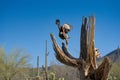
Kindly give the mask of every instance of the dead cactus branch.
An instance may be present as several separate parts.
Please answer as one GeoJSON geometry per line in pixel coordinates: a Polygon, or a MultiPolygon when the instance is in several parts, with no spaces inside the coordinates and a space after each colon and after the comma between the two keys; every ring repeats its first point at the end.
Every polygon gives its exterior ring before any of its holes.
{"type": "Polygon", "coordinates": [[[62,50],[59,46],[56,40],[54,35],[52,33],[50,34],[52,42],[53,42],[53,48],[56,54],[56,56],[57,60],[58,60],[62,63],[66,65],[73,66],[71,67],[76,67],[79,71],[80,76],[80,80],[107,80],[107,79],[109,72],[109,71],[111,67],[111,63],[108,58],[105,58],[100,66],[97,67],[96,58],[98,52],[95,51],[97,51],[95,47],[94,37],[95,23],[95,17],[93,16],[88,17],[90,18],[84,17],[83,16],[81,29],[80,42],[80,57],[78,58],[73,57],[70,53],[68,48],[67,47],[63,42],[62,45],[62,50]]]}

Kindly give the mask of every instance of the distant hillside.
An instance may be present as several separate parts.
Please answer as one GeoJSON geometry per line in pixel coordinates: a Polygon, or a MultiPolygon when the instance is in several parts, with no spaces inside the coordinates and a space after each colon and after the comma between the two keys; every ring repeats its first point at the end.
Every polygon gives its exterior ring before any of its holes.
{"type": "Polygon", "coordinates": [[[103,57],[97,60],[99,61],[103,60],[104,57],[109,57],[110,59],[113,63],[116,62],[120,61],[120,48],[118,46],[118,48],[109,53],[103,57]]]}

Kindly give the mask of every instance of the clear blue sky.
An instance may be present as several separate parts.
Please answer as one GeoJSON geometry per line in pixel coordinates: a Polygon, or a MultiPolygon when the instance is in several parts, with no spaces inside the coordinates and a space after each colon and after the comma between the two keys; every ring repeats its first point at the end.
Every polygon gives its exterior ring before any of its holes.
{"type": "Polygon", "coordinates": [[[69,44],[68,46],[73,56],[78,57],[79,53],[79,40],[80,34],[79,36],[81,25],[81,20],[82,16],[86,16],[95,15],[96,19],[95,41],[95,46],[100,49],[100,51],[102,55],[103,56],[108,53],[117,48],[120,44],[120,0],[0,0],[0,46],[5,46],[7,52],[10,52],[13,48],[24,49],[26,52],[31,54],[32,58],[32,62],[33,66],[36,66],[36,56],[40,56],[40,65],[44,65],[45,45],[45,40],[48,40],[48,46],[49,54],[48,59],[49,57],[49,63],[56,60],[54,56],[54,52],[52,47],[52,43],[49,35],[51,32],[55,34],[56,38],[60,45],[61,41],[58,36],[58,29],[55,24],[55,22],[56,18],[61,20],[61,24],[68,23],[72,25],[73,29],[69,34],[71,38],[70,39],[69,44]]]}

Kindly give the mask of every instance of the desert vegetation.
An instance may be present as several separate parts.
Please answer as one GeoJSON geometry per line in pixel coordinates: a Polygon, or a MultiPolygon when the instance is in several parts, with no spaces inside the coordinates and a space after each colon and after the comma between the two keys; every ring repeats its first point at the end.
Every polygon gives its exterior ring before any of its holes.
{"type": "MultiPolygon", "coordinates": [[[[0,80],[36,80],[37,72],[37,68],[32,68],[29,60],[31,59],[30,55],[24,52],[23,50],[15,49],[8,55],[5,50],[5,47],[1,47],[0,50],[0,80]]],[[[70,67],[66,65],[60,64],[53,61],[53,63],[52,61],[49,67],[48,65],[48,76],[49,80],[63,80],[61,79],[68,80],[79,80],[80,74],[79,76],[79,71],[77,69],[70,67]]],[[[119,68],[120,64],[120,59],[116,59],[118,60],[115,62],[113,62],[108,79],[109,80],[119,80],[120,78],[120,66],[119,68]]],[[[45,80],[45,68],[43,67],[39,67],[39,72],[40,80],[45,80]]]]}
{"type": "Polygon", "coordinates": [[[17,79],[17,77],[18,75],[22,77],[23,77],[27,76],[26,71],[27,73],[27,68],[31,67],[30,66],[30,62],[29,64],[30,59],[30,55],[26,53],[22,50],[15,49],[9,53],[7,54],[4,47],[1,47],[0,50],[0,79],[3,80],[11,80],[15,79],[13,80],[17,79]]]}

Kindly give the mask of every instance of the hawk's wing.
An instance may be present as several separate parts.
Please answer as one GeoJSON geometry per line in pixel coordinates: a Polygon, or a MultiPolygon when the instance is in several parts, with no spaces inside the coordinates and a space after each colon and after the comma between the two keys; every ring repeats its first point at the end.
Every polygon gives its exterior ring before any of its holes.
{"type": "Polygon", "coordinates": [[[65,29],[70,30],[68,31],[72,30],[72,26],[69,24],[64,24],[63,27],[65,29]]]}

